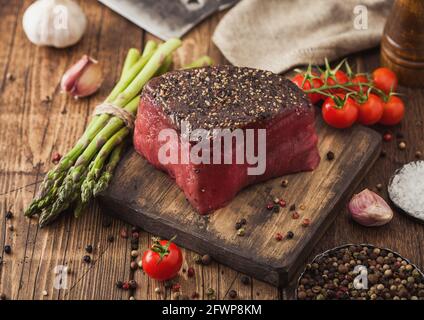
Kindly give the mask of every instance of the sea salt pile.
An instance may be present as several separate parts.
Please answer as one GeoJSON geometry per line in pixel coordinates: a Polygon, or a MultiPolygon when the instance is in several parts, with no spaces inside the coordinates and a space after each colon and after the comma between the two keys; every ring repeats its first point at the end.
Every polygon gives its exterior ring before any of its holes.
{"type": "Polygon", "coordinates": [[[424,161],[415,161],[407,164],[397,171],[390,183],[388,188],[389,196],[393,203],[412,216],[422,220],[424,219],[424,161]]]}

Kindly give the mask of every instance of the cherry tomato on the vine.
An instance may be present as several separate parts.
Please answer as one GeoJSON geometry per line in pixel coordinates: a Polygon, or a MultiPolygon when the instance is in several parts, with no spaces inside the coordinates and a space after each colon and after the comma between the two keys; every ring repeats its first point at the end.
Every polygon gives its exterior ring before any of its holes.
{"type": "Polygon", "coordinates": [[[384,108],[382,117],[379,122],[384,125],[395,125],[397,124],[403,119],[405,111],[405,106],[402,100],[398,97],[392,94],[384,104],[384,108]]]}
{"type": "MultiPolygon", "coordinates": [[[[296,84],[299,88],[306,90],[310,90],[312,88],[319,88],[323,85],[323,81],[319,78],[309,79],[304,80],[305,76],[301,74],[298,74],[292,78],[291,81],[296,84]],[[302,84],[303,82],[303,86],[302,88],[302,84]]],[[[310,100],[313,104],[315,104],[321,100],[325,99],[324,98],[321,94],[317,93],[308,93],[308,96],[310,100]]]]}
{"type": "MultiPolygon", "coordinates": [[[[364,75],[358,74],[359,75],[355,75],[351,80],[351,82],[357,84],[364,83],[368,83],[370,82],[368,78],[364,75]]],[[[357,85],[359,86],[354,86],[350,88],[358,92],[367,92],[368,88],[368,86],[361,86],[357,85]]]]}
{"type": "Polygon", "coordinates": [[[177,245],[170,241],[164,240],[160,240],[155,242],[152,247],[148,250],[144,252],[142,259],[142,263],[143,269],[151,278],[161,281],[169,280],[175,277],[180,269],[182,265],[183,260],[181,251],[177,245]]]}
{"type": "Polygon", "coordinates": [[[358,105],[358,120],[360,124],[367,125],[371,125],[377,123],[382,117],[384,109],[384,104],[381,98],[374,94],[370,93],[366,101],[358,105]]]}
{"type": "Polygon", "coordinates": [[[397,88],[398,84],[398,80],[396,75],[393,71],[389,69],[384,67],[381,67],[373,71],[372,76],[374,85],[379,89],[385,92],[385,93],[389,93],[391,91],[395,91],[397,88]]]}
{"type": "Polygon", "coordinates": [[[341,106],[338,106],[337,102],[333,98],[329,97],[324,101],[322,108],[322,114],[324,119],[326,123],[334,127],[342,129],[343,128],[347,128],[353,125],[357,121],[358,117],[358,107],[356,101],[349,97],[346,98],[343,94],[337,94],[337,97],[341,100],[343,100],[341,106]]]}
{"type": "MultiPolygon", "coordinates": [[[[342,70],[338,70],[335,72],[330,72],[326,80],[326,74],[324,73],[321,74],[321,79],[323,80],[324,84],[326,84],[330,86],[339,85],[337,84],[342,85],[348,82],[350,80],[349,79],[345,72],[341,71],[342,70]]],[[[337,93],[345,93],[343,89],[331,89],[330,92],[337,93]]]]}

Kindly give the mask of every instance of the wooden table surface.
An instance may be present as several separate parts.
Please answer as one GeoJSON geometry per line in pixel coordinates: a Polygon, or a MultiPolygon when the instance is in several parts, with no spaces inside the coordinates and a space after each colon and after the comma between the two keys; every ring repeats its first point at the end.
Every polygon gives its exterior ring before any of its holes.
{"type": "MultiPolygon", "coordinates": [[[[94,203],[78,222],[69,215],[48,228],[40,229],[35,219],[29,220],[23,217],[23,211],[33,196],[37,185],[52,164],[50,160],[54,152],[65,153],[82,133],[93,109],[109,92],[117,78],[128,48],[133,47],[142,48],[147,39],[154,38],[96,1],[79,1],[89,20],[87,32],[82,41],[74,47],[64,50],[36,47],[27,40],[22,28],[22,17],[31,0],[0,0],[0,137],[0,217],[0,292],[10,299],[127,299],[132,295],[137,299],[175,299],[169,288],[165,290],[163,284],[149,279],[142,271],[130,271],[130,240],[118,237],[120,230],[131,226],[114,219],[107,228],[107,216],[94,203]],[[98,59],[106,76],[100,91],[93,97],[77,101],[60,93],[59,82],[61,76],[70,64],[80,58],[83,54],[88,54],[98,59]],[[55,289],[57,266],[68,266],[67,288],[55,289]],[[139,288],[132,292],[118,290],[115,286],[116,280],[136,279],[139,288]],[[93,245],[92,263],[88,265],[82,261],[87,244],[93,245]],[[3,250],[4,245],[12,245],[12,254],[5,254],[3,250]],[[5,216],[9,209],[14,215],[13,219],[6,221],[5,216]],[[163,290],[161,294],[154,293],[157,286],[163,290]],[[116,240],[111,243],[107,240],[111,234],[116,240]]],[[[381,228],[367,229],[352,222],[344,209],[316,246],[309,258],[322,251],[346,243],[369,243],[390,248],[410,259],[420,267],[424,267],[424,227],[397,213],[391,223],[381,228]]],[[[293,297],[293,287],[281,290],[253,279],[248,286],[240,282],[241,274],[223,265],[213,263],[208,266],[200,266],[194,263],[196,253],[184,250],[184,269],[193,267],[196,275],[190,279],[183,271],[178,277],[182,294],[190,296],[196,291],[201,299],[208,299],[207,290],[213,288],[217,299],[228,299],[229,290],[236,290],[240,299],[289,299],[293,297]]],[[[382,146],[388,155],[378,160],[356,192],[366,187],[373,188],[380,183],[385,187],[392,172],[404,163],[414,160],[416,151],[424,149],[424,90],[402,89],[407,106],[406,120],[392,131],[407,143],[406,150],[400,151],[397,146],[399,138],[382,146]]],[[[226,63],[224,58],[210,40],[215,26],[224,14],[220,13],[204,21],[185,37],[183,45],[175,55],[175,67],[185,63],[203,54],[208,54],[218,63],[226,63]]],[[[378,65],[378,49],[352,56],[350,60],[358,71],[370,70],[378,65]]],[[[149,246],[152,235],[141,232],[139,244],[140,250],[149,246]]],[[[384,127],[375,129],[384,132],[384,127]]]]}

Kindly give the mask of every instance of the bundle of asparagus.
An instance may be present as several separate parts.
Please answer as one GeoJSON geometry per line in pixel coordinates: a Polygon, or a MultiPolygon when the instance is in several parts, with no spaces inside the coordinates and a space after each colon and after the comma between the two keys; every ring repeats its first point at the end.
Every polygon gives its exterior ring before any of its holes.
{"type": "MultiPolygon", "coordinates": [[[[40,213],[39,225],[42,227],[48,224],[58,217],[61,213],[69,208],[74,208],[74,217],[79,217],[90,200],[108,187],[116,167],[129,141],[128,137],[130,130],[121,118],[107,114],[102,114],[96,116],[92,119],[84,133],[74,146],[61,160],[56,167],[49,171],[40,186],[37,194],[24,214],[29,217],[40,213]]],[[[172,62],[172,54],[181,44],[180,39],[172,39],[160,45],[153,41],[148,41],[142,54],[136,49],[130,49],[124,63],[121,78],[105,101],[130,113],[135,116],[140,99],[139,95],[144,85],[153,77],[167,72],[172,62]]],[[[211,64],[211,59],[205,55],[184,68],[191,68],[211,64]]]]}

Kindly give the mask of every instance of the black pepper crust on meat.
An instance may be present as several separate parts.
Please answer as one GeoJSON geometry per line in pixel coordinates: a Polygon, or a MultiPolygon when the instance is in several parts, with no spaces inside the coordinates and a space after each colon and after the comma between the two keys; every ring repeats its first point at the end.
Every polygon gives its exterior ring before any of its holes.
{"type": "Polygon", "coordinates": [[[175,71],[167,73],[150,81],[143,91],[143,95],[147,95],[156,106],[161,106],[165,114],[169,116],[178,129],[181,121],[187,121],[193,129],[203,128],[208,130],[216,128],[227,128],[231,129],[242,128],[249,124],[268,120],[278,114],[286,112],[295,112],[300,115],[304,112],[313,108],[305,94],[295,85],[290,81],[281,76],[271,72],[244,67],[236,67],[228,65],[217,66],[175,71]]]}

